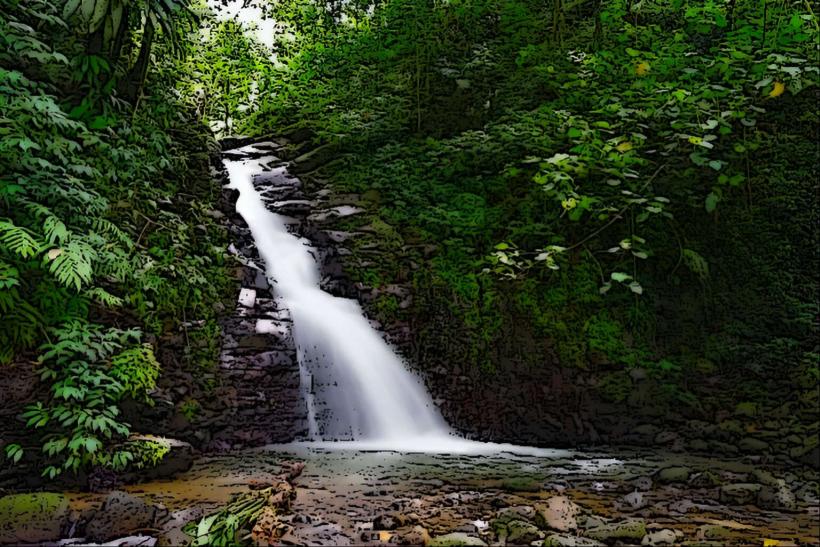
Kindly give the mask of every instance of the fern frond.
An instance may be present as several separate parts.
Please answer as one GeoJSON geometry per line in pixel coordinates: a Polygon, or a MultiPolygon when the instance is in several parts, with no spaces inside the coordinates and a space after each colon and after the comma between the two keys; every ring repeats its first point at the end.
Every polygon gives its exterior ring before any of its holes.
{"type": "Polygon", "coordinates": [[[97,254],[89,245],[77,240],[73,240],[63,247],[50,250],[46,256],[45,260],[50,260],[49,270],[61,284],[67,287],[73,287],[79,291],[83,285],[91,281],[93,274],[92,263],[97,254]]]}
{"type": "Polygon", "coordinates": [[[66,241],[70,236],[70,232],[62,221],[55,216],[48,216],[43,223],[45,237],[50,244],[60,244],[66,241]]]}
{"type": "Polygon", "coordinates": [[[123,303],[122,299],[108,292],[104,289],[100,287],[95,287],[84,292],[85,296],[107,307],[111,308],[120,307],[123,303]]]}
{"type": "Polygon", "coordinates": [[[103,276],[117,282],[123,282],[134,273],[134,269],[131,259],[126,251],[120,247],[116,247],[112,249],[101,249],[98,255],[98,261],[96,269],[99,276],[103,276]]]}
{"type": "Polygon", "coordinates": [[[105,218],[98,217],[92,219],[90,224],[93,229],[101,234],[113,236],[117,241],[123,245],[129,250],[133,249],[134,244],[130,236],[113,223],[105,218]]]}
{"type": "Polygon", "coordinates": [[[0,290],[9,289],[14,286],[19,285],[19,271],[11,265],[0,260],[0,290]]]}
{"type": "Polygon", "coordinates": [[[20,200],[29,213],[35,218],[42,221],[43,225],[43,232],[48,243],[55,244],[59,244],[65,241],[69,238],[70,234],[65,224],[53,213],[51,209],[40,203],[27,200],[20,200]]]}
{"type": "Polygon", "coordinates": [[[124,391],[136,399],[148,400],[148,392],[156,387],[156,381],[159,375],[160,366],[149,343],[126,349],[113,357],[111,361],[111,376],[123,385],[124,391]]]}
{"type": "Polygon", "coordinates": [[[18,294],[15,288],[11,290],[0,291],[0,340],[0,345],[13,354],[16,349],[32,347],[36,343],[41,329],[44,325],[40,312],[18,294]]]}
{"type": "Polygon", "coordinates": [[[5,247],[14,253],[24,258],[30,258],[35,256],[43,249],[43,244],[27,229],[17,226],[9,220],[0,220],[0,246],[5,247]]]}

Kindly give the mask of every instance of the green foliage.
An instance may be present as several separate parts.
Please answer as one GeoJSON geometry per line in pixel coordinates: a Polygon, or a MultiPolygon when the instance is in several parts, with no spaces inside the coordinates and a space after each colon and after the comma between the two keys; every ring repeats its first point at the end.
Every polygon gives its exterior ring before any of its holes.
{"type": "Polygon", "coordinates": [[[194,421],[201,411],[201,405],[197,400],[189,398],[185,400],[180,404],[179,408],[179,412],[189,421],[194,421]]]}
{"type": "Polygon", "coordinates": [[[134,399],[144,398],[155,386],[160,371],[160,367],[149,344],[127,349],[114,356],[111,360],[111,366],[110,375],[123,386],[123,394],[127,394],[134,399]]]}
{"type": "Polygon", "coordinates": [[[246,544],[248,538],[244,537],[239,533],[243,530],[247,533],[262,513],[267,504],[267,496],[271,494],[269,489],[240,495],[234,497],[229,504],[219,511],[187,525],[184,531],[192,537],[194,546],[206,546],[225,547],[246,544]]]}
{"type": "Polygon", "coordinates": [[[51,463],[42,473],[51,478],[66,470],[76,471],[83,467],[108,464],[111,455],[103,450],[103,441],[127,436],[130,428],[119,419],[120,411],[117,404],[127,392],[146,397],[145,388],[150,387],[143,382],[120,374],[125,368],[119,364],[111,367],[112,361],[124,362],[123,354],[133,356],[134,350],[118,351],[125,345],[135,342],[139,337],[139,331],[104,330],[99,326],[76,321],[52,330],[53,341],[42,346],[42,379],[51,381],[51,397],[46,405],[40,402],[29,406],[23,414],[27,427],[45,430],[43,452],[51,463]]]}
{"type": "MultiPolygon", "coordinates": [[[[586,368],[597,362],[626,369],[640,367],[662,383],[670,400],[692,402],[692,386],[705,376],[725,375],[741,385],[756,383],[745,369],[788,384],[788,375],[774,373],[775,363],[800,371],[818,324],[805,313],[816,306],[816,282],[809,278],[818,265],[800,239],[817,242],[816,216],[804,206],[816,199],[816,107],[818,25],[816,15],[805,2],[724,2],[604,0],[563,11],[553,3],[507,0],[496,3],[391,1],[368,5],[325,6],[302,0],[277,2],[272,15],[286,28],[276,45],[277,65],[262,70],[260,88],[272,93],[238,125],[246,132],[309,128],[320,142],[333,142],[345,153],[344,161],[321,169],[338,191],[365,194],[373,216],[396,231],[354,253],[350,267],[357,279],[376,286],[411,281],[416,299],[412,310],[395,310],[386,298],[375,303],[380,319],[408,315],[419,320],[415,348],[445,348],[446,357],[420,355],[420,360],[481,365],[511,360],[534,365],[544,358],[529,346],[530,340],[547,339],[562,364],[586,368]]],[[[611,400],[624,400],[628,376],[618,371],[601,386],[611,400]]]]}
{"type": "Polygon", "coordinates": [[[625,402],[632,389],[631,381],[628,375],[622,372],[616,372],[604,375],[601,379],[598,388],[604,399],[614,403],[621,403],[625,402]]]}
{"type": "Polygon", "coordinates": [[[116,449],[130,429],[122,420],[119,402],[127,396],[147,405],[161,371],[150,345],[140,344],[140,330],[112,328],[108,325],[141,325],[159,335],[193,317],[209,319],[229,282],[225,267],[223,230],[209,214],[218,197],[208,173],[211,135],[195,114],[195,105],[174,91],[183,62],[169,53],[192,47],[183,31],[193,17],[184,1],[81,0],[55,4],[36,0],[0,0],[0,271],[0,365],[18,358],[34,360],[27,352],[39,352],[43,380],[49,387],[49,398],[32,405],[22,415],[43,445],[42,457],[13,443],[5,448],[7,457],[18,463],[26,455],[47,463],[46,476],[98,465],[122,468],[134,459],[131,452],[116,449]],[[128,55],[135,46],[154,55],[128,55]],[[159,32],[147,29],[150,21],[159,32]],[[135,106],[121,100],[124,94],[135,106]]]}
{"type": "Polygon", "coordinates": [[[258,109],[258,95],[268,92],[258,84],[263,64],[268,62],[263,49],[246,35],[238,22],[231,20],[210,20],[203,42],[186,60],[184,70],[191,76],[178,86],[184,94],[193,98],[202,117],[217,134],[232,135],[237,120],[247,117],[258,109]]]}
{"type": "Polygon", "coordinates": [[[135,469],[155,468],[170,452],[170,445],[165,441],[161,439],[140,438],[128,441],[119,447],[116,454],[114,455],[113,460],[120,459],[125,465],[119,468],[116,464],[112,467],[117,470],[126,468],[126,466],[135,469]]]}

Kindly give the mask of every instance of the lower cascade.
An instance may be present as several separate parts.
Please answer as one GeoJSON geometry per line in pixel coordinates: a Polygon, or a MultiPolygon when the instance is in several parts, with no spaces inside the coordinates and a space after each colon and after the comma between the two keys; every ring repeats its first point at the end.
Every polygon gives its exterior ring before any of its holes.
{"type": "Polygon", "coordinates": [[[308,410],[310,441],[362,441],[386,448],[411,445],[421,448],[455,439],[419,378],[407,369],[404,363],[369,323],[357,302],[329,294],[320,288],[319,270],[309,241],[287,231],[287,218],[269,210],[253,184],[253,177],[266,169],[259,159],[225,160],[230,182],[229,187],[239,191],[236,209],[248,224],[276,295],[290,312],[293,320],[293,333],[297,348],[303,391],[308,410]]]}

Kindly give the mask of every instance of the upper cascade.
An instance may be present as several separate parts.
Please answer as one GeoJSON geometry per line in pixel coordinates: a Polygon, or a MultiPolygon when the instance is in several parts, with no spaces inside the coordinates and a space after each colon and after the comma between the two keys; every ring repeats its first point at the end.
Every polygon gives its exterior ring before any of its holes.
{"type": "Polygon", "coordinates": [[[425,439],[425,443],[453,438],[452,433],[438,411],[420,379],[412,373],[368,321],[356,301],[331,295],[320,288],[319,270],[312,248],[307,240],[289,232],[284,217],[267,209],[262,197],[254,188],[253,177],[264,170],[264,158],[225,160],[230,180],[229,187],[240,191],[236,209],[248,224],[277,296],[290,311],[308,407],[311,439],[328,441],[351,440],[384,443],[403,443],[410,439],[425,439]]]}

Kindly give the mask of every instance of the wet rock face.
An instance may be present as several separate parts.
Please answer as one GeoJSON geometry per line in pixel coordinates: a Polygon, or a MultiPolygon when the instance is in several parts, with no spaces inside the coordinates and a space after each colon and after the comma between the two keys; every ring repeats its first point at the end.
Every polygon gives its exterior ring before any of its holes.
{"type": "MultiPolygon", "coordinates": [[[[193,439],[204,449],[217,451],[293,441],[307,433],[307,407],[301,396],[299,369],[289,313],[281,306],[265,273],[265,266],[259,255],[247,225],[233,209],[238,193],[234,190],[224,189],[224,201],[234,239],[229,251],[235,255],[241,265],[236,274],[239,285],[234,310],[220,321],[222,343],[218,369],[213,380],[218,387],[211,398],[202,402],[203,415],[192,423],[179,419],[176,423],[179,430],[193,433],[193,439]]],[[[282,148],[279,143],[253,143],[244,140],[236,142],[244,147],[224,152],[223,156],[230,159],[263,158],[269,167],[254,180],[254,185],[266,194],[266,199],[290,203],[294,213],[301,205],[293,202],[301,184],[273,154],[282,148]]]]}
{"type": "MultiPolygon", "coordinates": [[[[223,397],[221,401],[226,409],[222,414],[216,415],[209,425],[210,440],[205,447],[217,450],[292,441],[306,432],[307,410],[300,393],[299,368],[291,328],[292,324],[287,313],[271,295],[267,282],[261,279],[257,269],[244,275],[243,282],[249,285],[241,290],[234,315],[222,321],[223,343],[219,366],[223,397]]],[[[260,260],[255,256],[248,256],[249,260],[260,260]]]]}

